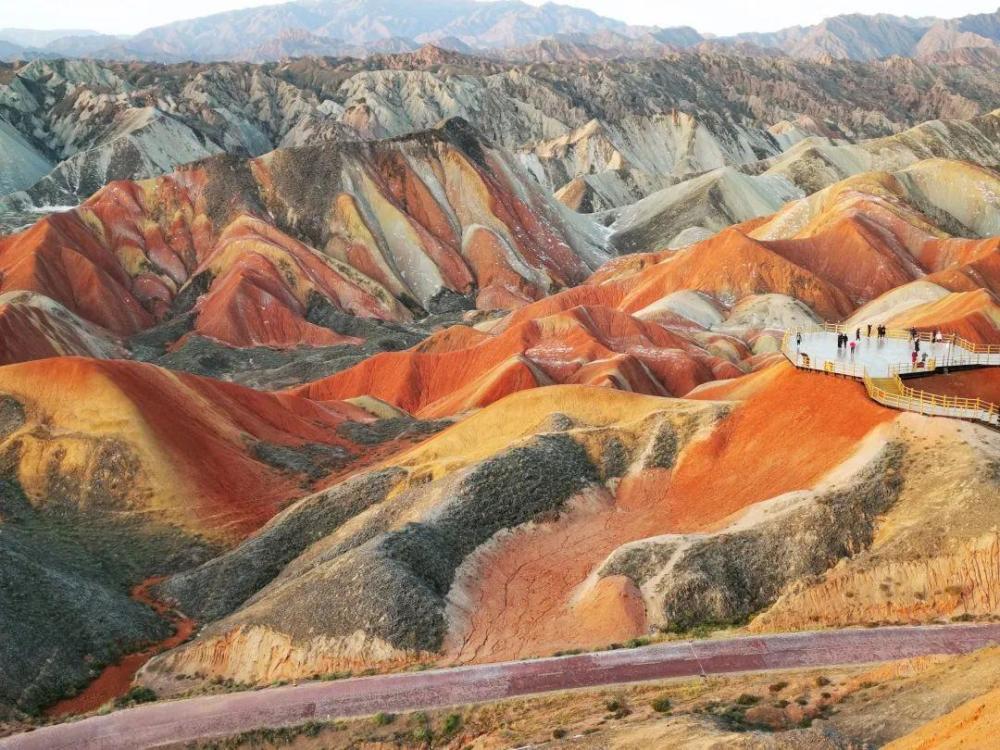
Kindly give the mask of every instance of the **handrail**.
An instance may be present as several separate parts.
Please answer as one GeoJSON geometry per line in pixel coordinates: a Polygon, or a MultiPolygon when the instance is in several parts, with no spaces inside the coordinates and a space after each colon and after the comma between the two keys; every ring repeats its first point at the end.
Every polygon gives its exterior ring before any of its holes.
{"type": "MultiPolygon", "coordinates": [[[[932,358],[923,363],[901,363],[890,366],[889,377],[881,380],[891,380],[893,384],[892,392],[878,385],[864,366],[832,360],[814,359],[804,352],[793,351],[791,345],[792,337],[800,333],[826,331],[844,333],[844,327],[836,324],[825,324],[821,330],[818,326],[812,331],[786,331],[781,341],[781,351],[795,367],[850,377],[863,381],[868,396],[877,402],[891,407],[923,414],[975,419],[993,425],[1000,426],[1000,405],[977,398],[949,396],[914,389],[903,384],[902,375],[932,372],[936,369],[936,361],[932,358]]],[[[949,359],[949,365],[956,365],[955,359],[949,359]]]]}
{"type": "MultiPolygon", "coordinates": [[[[929,343],[949,343],[972,354],[1000,354],[1000,345],[981,345],[961,337],[954,333],[946,333],[939,331],[941,335],[940,340],[935,341],[935,332],[917,330],[917,336],[921,341],[929,343]]],[[[867,328],[867,324],[851,326],[833,323],[824,323],[820,325],[812,326],[796,330],[803,333],[814,332],[825,332],[850,333],[856,330],[867,328]]],[[[887,329],[885,334],[887,338],[902,339],[911,339],[911,331],[904,329],[887,329]]]]}
{"type": "Polygon", "coordinates": [[[864,381],[869,396],[875,401],[904,410],[925,414],[930,414],[936,410],[952,412],[944,416],[964,416],[992,423],[995,416],[1000,415],[1000,405],[977,398],[973,399],[964,397],[950,396],[915,390],[904,385],[898,375],[892,377],[896,382],[897,392],[891,392],[875,384],[870,376],[866,375],[864,381]],[[956,415],[956,411],[963,414],[956,415]]]}

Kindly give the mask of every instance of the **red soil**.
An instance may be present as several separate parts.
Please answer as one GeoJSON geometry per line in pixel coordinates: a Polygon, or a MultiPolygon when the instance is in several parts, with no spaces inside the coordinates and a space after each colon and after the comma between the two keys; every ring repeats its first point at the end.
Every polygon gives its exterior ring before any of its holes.
{"type": "Polygon", "coordinates": [[[967,398],[978,398],[991,403],[1000,404],[1000,368],[994,367],[955,372],[930,376],[916,379],[906,383],[915,389],[943,395],[955,396],[967,398]]]}
{"type": "Polygon", "coordinates": [[[518,390],[544,382],[609,385],[652,395],[682,395],[697,385],[736,370],[678,334],[606,307],[581,307],[540,319],[527,319],[506,328],[500,335],[483,338],[471,334],[469,348],[453,348],[460,343],[432,344],[405,352],[382,353],[342,372],[291,391],[321,401],[371,395],[420,416],[440,416],[482,406],[518,390]],[[511,367],[516,358],[521,358],[519,367],[511,367]]]}
{"type": "Polygon", "coordinates": [[[993,295],[983,288],[968,292],[956,292],[946,296],[937,301],[911,308],[888,322],[890,326],[900,328],[916,327],[921,330],[940,330],[945,333],[952,333],[978,344],[1000,344],[1000,306],[993,295]]]}
{"type": "Polygon", "coordinates": [[[706,437],[688,446],[673,470],[649,470],[623,478],[613,498],[586,501],[552,522],[516,529],[474,556],[474,569],[463,585],[470,605],[452,625],[445,647],[449,658],[457,662],[488,661],[548,654],[560,649],[597,647],[645,633],[646,625],[637,591],[617,578],[591,589],[584,583],[610,553],[627,542],[662,534],[715,529],[726,519],[762,500],[811,486],[852,454],[859,442],[872,428],[895,417],[895,413],[871,402],[858,383],[778,366],[776,373],[706,437]]]}
{"type": "Polygon", "coordinates": [[[154,487],[153,491],[179,493],[187,502],[166,510],[211,535],[240,538],[262,525],[289,500],[307,493],[301,475],[285,472],[256,458],[252,452],[252,440],[291,447],[314,443],[341,447],[358,459],[332,472],[328,480],[375,460],[381,453],[356,446],[336,431],[344,421],[371,422],[372,416],[356,406],[334,402],[322,404],[290,394],[267,393],[216,380],[164,370],[151,365],[123,361],[61,358],[9,366],[0,371],[0,390],[24,397],[38,417],[76,432],[103,434],[109,429],[104,423],[91,427],[89,420],[99,418],[101,410],[109,415],[112,426],[125,419],[123,409],[133,410],[142,420],[112,428],[111,436],[133,442],[143,455],[155,456],[166,463],[173,477],[171,487],[154,487]]]}
{"type": "Polygon", "coordinates": [[[250,255],[241,259],[213,284],[209,294],[205,295],[197,306],[198,314],[194,332],[239,347],[259,346],[290,347],[302,345],[321,346],[361,342],[357,339],[339,335],[329,329],[311,324],[305,320],[305,307],[295,297],[274,265],[263,257],[250,255]]]}
{"type": "Polygon", "coordinates": [[[92,234],[77,212],[69,212],[48,217],[22,233],[0,239],[0,292],[23,290],[39,292],[59,302],[75,313],[118,334],[128,335],[152,324],[154,319],[131,293],[132,282],[112,252],[92,234]]]}
{"type": "Polygon", "coordinates": [[[105,668],[88,686],[74,697],[63,699],[45,709],[44,714],[49,717],[57,718],[94,711],[106,703],[127,693],[138,670],[153,656],[181,644],[191,636],[195,629],[196,623],[168,605],[152,597],[148,589],[165,578],[157,577],[148,579],[134,587],[131,593],[133,599],[152,608],[159,616],[167,620],[174,629],[173,634],[160,642],[152,644],[125,656],[118,662],[105,668]]]}
{"type": "Polygon", "coordinates": [[[465,325],[454,325],[434,333],[415,346],[412,350],[427,353],[441,353],[468,349],[491,338],[490,335],[465,325]]]}
{"type": "Polygon", "coordinates": [[[754,503],[793,490],[809,487],[852,454],[861,438],[878,425],[896,417],[896,413],[869,400],[861,383],[797,370],[788,365],[776,365],[781,371],[766,387],[753,395],[705,439],[690,446],[674,472],[669,496],[679,498],[665,509],[671,530],[684,531],[705,528],[754,503]],[[815,429],[804,429],[804,425],[815,425],[815,429]]]}
{"type": "Polygon", "coordinates": [[[886,240],[884,229],[863,214],[848,214],[827,225],[822,232],[806,238],[768,241],[767,247],[792,262],[834,285],[856,302],[866,302],[898,286],[914,280],[913,260],[896,245],[890,245],[886,240]]]}

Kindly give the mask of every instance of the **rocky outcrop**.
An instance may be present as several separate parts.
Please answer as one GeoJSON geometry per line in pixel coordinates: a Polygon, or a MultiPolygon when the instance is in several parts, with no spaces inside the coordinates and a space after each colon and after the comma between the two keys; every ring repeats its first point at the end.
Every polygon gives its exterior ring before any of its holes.
{"type": "Polygon", "coordinates": [[[739,126],[708,125],[684,113],[675,112],[651,117],[631,117],[609,125],[595,120],[559,138],[543,142],[520,154],[525,166],[542,185],[557,193],[561,200],[576,211],[590,213],[626,205],[687,176],[728,166],[754,162],[765,156],[775,155],[781,151],[776,141],[766,132],[750,130],[739,126]]]}
{"type": "Polygon", "coordinates": [[[878,518],[898,500],[902,482],[899,472],[904,448],[890,443],[868,462],[858,474],[839,487],[778,497],[755,506],[754,510],[731,527],[710,535],[667,536],[635,543],[613,554],[597,573],[598,578],[626,575],[644,594],[650,622],[660,627],[686,629],[703,622],[724,623],[740,622],[774,602],[789,583],[822,573],[843,557],[856,554],[872,544],[878,518]]]}
{"type": "Polygon", "coordinates": [[[241,562],[265,557],[277,534],[292,540],[301,554],[276,575],[281,566],[270,561],[266,570],[271,581],[257,573],[249,579],[260,589],[235,612],[209,628],[194,643],[151,661],[142,679],[157,680],[159,674],[218,674],[257,681],[274,674],[271,665],[252,660],[246,650],[260,638],[290,642],[280,675],[293,675],[373,664],[386,665],[439,650],[445,635],[445,598],[461,561],[499,529],[514,527],[559,509],[569,498],[598,479],[583,447],[565,435],[543,435],[501,452],[437,482],[411,473],[405,479],[393,473],[355,479],[335,493],[305,499],[233,553],[232,566],[214,564],[164,585],[163,590],[185,603],[208,602],[215,612],[218,600],[233,606],[241,600],[229,594],[235,584],[242,597],[250,592],[241,562]],[[390,502],[383,502],[388,483],[396,486],[390,502]],[[359,504],[358,491],[363,487],[371,505],[359,504]],[[318,512],[323,518],[322,527],[306,521],[318,512]]]}
{"type": "Polygon", "coordinates": [[[812,62],[745,56],[739,51],[694,51],[648,59],[532,64],[503,63],[426,48],[408,55],[377,55],[366,60],[310,58],[260,66],[238,63],[180,63],[165,66],[73,60],[39,60],[17,66],[0,86],[0,122],[4,122],[4,153],[13,160],[3,192],[20,191],[0,200],[0,223],[21,227],[24,207],[76,204],[109,180],[151,177],[206,154],[223,152],[242,157],[259,155],[276,148],[369,137],[395,137],[433,127],[441,118],[464,117],[496,144],[511,150],[539,151],[536,171],[567,190],[566,203],[587,210],[625,203],[664,187],[681,174],[773,156],[808,135],[858,138],[890,135],[929,118],[970,118],[1000,107],[992,60],[963,60],[962,64],[889,61],[860,65],[828,60],[812,62]],[[911,87],[913,96],[895,96],[901,85],[911,87]],[[610,160],[609,169],[581,170],[610,160]]]}
{"type": "Polygon", "coordinates": [[[28,231],[0,240],[0,290],[27,289],[49,296],[83,318],[126,336],[192,313],[175,333],[201,335],[235,346],[274,346],[360,344],[359,340],[316,322],[319,308],[387,321],[406,322],[417,314],[453,312],[475,307],[510,308],[538,298],[552,290],[581,282],[606,257],[595,228],[551,200],[519,168],[510,156],[488,144],[464,122],[451,120],[431,131],[395,141],[315,146],[282,150],[249,162],[223,157],[208,160],[153,182],[111,184],[78,209],[44,219],[28,231]]]}
{"type": "Polygon", "coordinates": [[[993,616],[998,612],[997,583],[998,545],[995,532],[996,506],[986,498],[995,498],[1000,480],[996,461],[998,436],[987,428],[946,421],[930,421],[912,414],[900,419],[900,436],[910,447],[902,468],[902,483],[898,500],[879,522],[878,532],[870,548],[832,568],[825,575],[801,580],[750,624],[754,630],[765,630],[852,625],[887,622],[902,623],[957,617],[993,616]]]}

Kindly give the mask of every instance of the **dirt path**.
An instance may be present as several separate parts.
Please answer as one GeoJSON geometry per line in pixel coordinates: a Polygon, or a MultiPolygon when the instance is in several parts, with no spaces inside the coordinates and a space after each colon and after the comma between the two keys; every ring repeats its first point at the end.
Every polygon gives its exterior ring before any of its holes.
{"type": "Polygon", "coordinates": [[[148,579],[134,587],[131,593],[133,599],[152,608],[158,615],[169,622],[175,632],[164,640],[124,656],[115,664],[108,666],[82,691],[74,697],[64,699],[48,707],[44,712],[46,716],[59,718],[95,710],[110,700],[124,695],[129,689],[136,673],[154,655],[183,643],[194,632],[195,622],[153,597],[148,589],[165,579],[159,577],[148,579]]]}
{"type": "Polygon", "coordinates": [[[573,656],[325,682],[151,704],[54,726],[0,740],[1,750],[133,750],[228,736],[259,727],[291,725],[308,720],[328,720],[388,712],[434,709],[539,693],[622,683],[714,674],[878,662],[925,655],[965,653],[1000,642],[1000,624],[852,629],[672,643],[630,650],[609,651],[573,656]]]}

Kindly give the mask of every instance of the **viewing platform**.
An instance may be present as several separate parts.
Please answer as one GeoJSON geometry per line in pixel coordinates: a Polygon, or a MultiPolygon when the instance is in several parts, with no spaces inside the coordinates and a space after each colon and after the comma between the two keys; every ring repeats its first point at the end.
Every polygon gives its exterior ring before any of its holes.
{"type": "Polygon", "coordinates": [[[908,387],[903,379],[939,371],[960,368],[1000,366],[1000,346],[980,346],[953,335],[943,335],[936,342],[934,334],[918,332],[919,349],[914,360],[915,342],[908,331],[891,330],[883,337],[867,336],[867,326],[861,328],[861,338],[856,338],[856,328],[849,329],[828,323],[823,328],[787,331],[782,342],[782,352],[796,367],[853,378],[864,382],[869,397],[886,406],[927,415],[973,420],[1000,428],[1000,405],[979,399],[940,395],[908,387]],[[838,347],[839,334],[848,334],[847,346],[838,347]],[[856,342],[852,352],[850,342],[856,342]]]}

